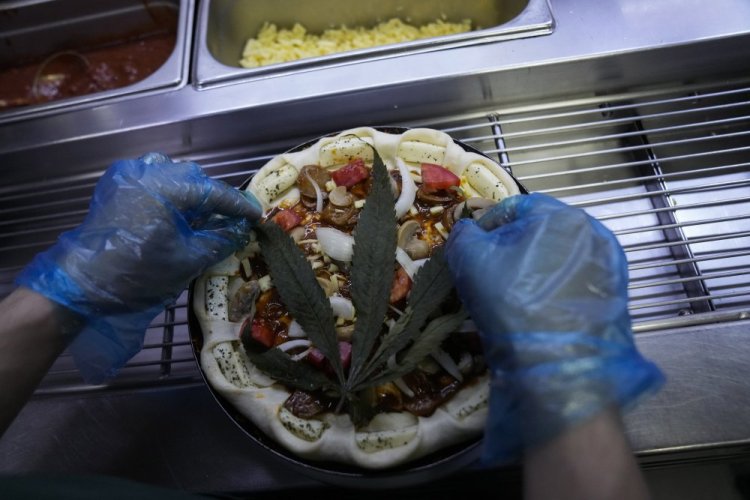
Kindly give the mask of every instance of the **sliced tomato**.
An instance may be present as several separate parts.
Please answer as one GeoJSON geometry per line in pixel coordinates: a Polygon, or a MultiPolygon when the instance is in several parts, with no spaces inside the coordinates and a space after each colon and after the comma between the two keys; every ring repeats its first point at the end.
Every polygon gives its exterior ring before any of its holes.
{"type": "Polygon", "coordinates": [[[370,175],[370,171],[365,165],[364,160],[358,158],[353,160],[345,166],[331,173],[331,176],[337,186],[351,187],[367,179],[370,175]]]}
{"type": "Polygon", "coordinates": [[[270,348],[274,346],[276,335],[273,328],[265,322],[257,318],[252,319],[248,318],[242,326],[242,330],[246,332],[247,326],[247,322],[250,321],[250,336],[252,340],[265,347],[270,348]]]}
{"type": "Polygon", "coordinates": [[[406,297],[412,286],[412,282],[405,270],[401,267],[399,267],[395,274],[390,293],[390,303],[393,304],[406,297]]]}
{"type": "MultiPolygon", "coordinates": [[[[334,374],[333,370],[327,359],[319,349],[313,346],[308,353],[306,359],[312,365],[330,375],[334,374]]],[[[350,367],[352,347],[349,342],[339,341],[338,345],[339,347],[340,359],[342,366],[345,371],[350,367]]]]}
{"type": "Polygon", "coordinates": [[[311,364],[317,368],[322,370],[326,368],[327,362],[326,358],[320,350],[315,347],[311,348],[306,357],[306,360],[311,364]]]}
{"type": "Polygon", "coordinates": [[[299,225],[301,221],[301,217],[297,213],[290,209],[282,209],[276,214],[272,217],[273,221],[281,227],[284,231],[288,232],[293,228],[299,225]]]}
{"type": "Polygon", "coordinates": [[[424,188],[428,191],[435,191],[447,189],[453,186],[460,186],[460,178],[449,170],[439,165],[424,163],[421,166],[421,175],[424,188]]]}
{"type": "Polygon", "coordinates": [[[352,345],[348,342],[343,341],[339,341],[339,346],[340,358],[342,366],[345,372],[349,368],[351,361],[352,345]]]}

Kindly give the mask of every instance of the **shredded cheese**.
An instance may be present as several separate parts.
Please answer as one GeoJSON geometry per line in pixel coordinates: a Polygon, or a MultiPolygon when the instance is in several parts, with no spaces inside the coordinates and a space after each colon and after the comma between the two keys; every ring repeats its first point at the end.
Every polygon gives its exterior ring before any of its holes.
{"type": "Polygon", "coordinates": [[[471,31],[471,21],[467,19],[457,23],[446,22],[440,19],[419,27],[408,24],[397,18],[393,18],[370,29],[361,26],[351,28],[344,26],[328,29],[319,35],[308,33],[307,28],[298,22],[290,29],[279,29],[274,23],[265,23],[256,37],[248,40],[245,45],[240,62],[241,67],[250,68],[293,61],[305,58],[323,56],[340,52],[374,47],[384,45],[471,31]]]}

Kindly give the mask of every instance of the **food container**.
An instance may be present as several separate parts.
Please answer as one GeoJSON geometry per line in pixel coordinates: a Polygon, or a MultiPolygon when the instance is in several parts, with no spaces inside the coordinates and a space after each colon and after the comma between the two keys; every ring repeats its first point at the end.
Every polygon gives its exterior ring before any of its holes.
{"type": "Polygon", "coordinates": [[[105,0],[94,2],[83,0],[27,0],[0,4],[0,83],[0,99],[7,100],[0,108],[0,122],[121,97],[136,94],[179,87],[187,81],[188,48],[192,32],[193,0],[105,0]],[[58,92],[50,80],[55,78],[68,88],[58,92]],[[55,93],[59,98],[47,101],[47,96],[55,93]]]}
{"type": "Polygon", "coordinates": [[[306,68],[327,66],[447,48],[552,33],[553,21],[547,0],[484,0],[480,1],[442,0],[419,2],[399,0],[371,0],[353,3],[340,0],[320,0],[313,2],[301,0],[205,0],[201,5],[198,26],[194,81],[200,87],[223,81],[296,71],[306,68]],[[301,23],[311,33],[320,33],[326,29],[343,25],[350,27],[369,27],[395,17],[414,25],[422,25],[440,19],[450,22],[459,22],[465,19],[471,19],[474,31],[339,53],[249,69],[242,68],[239,63],[246,41],[256,36],[265,22],[274,23],[280,28],[292,28],[295,23],[301,23]]]}
{"type": "MultiPolygon", "coordinates": [[[[392,468],[377,470],[366,469],[352,465],[330,462],[307,460],[296,455],[267,435],[210,384],[201,364],[201,351],[205,342],[201,324],[193,309],[195,286],[195,281],[189,286],[188,307],[188,327],[193,353],[207,387],[220,406],[231,420],[247,435],[249,439],[274,458],[281,461],[284,466],[322,482],[338,486],[352,488],[377,489],[405,487],[428,482],[442,478],[448,474],[470,465],[478,460],[481,452],[482,438],[478,437],[464,442],[449,446],[423,457],[392,468]]],[[[375,127],[379,131],[399,135],[409,129],[401,127],[375,127]]],[[[316,138],[293,148],[285,153],[292,153],[304,150],[316,143],[321,138],[316,138]]],[[[454,142],[466,151],[485,156],[482,152],[454,138],[454,142]]],[[[528,194],[528,190],[514,178],[521,193],[528,194]]],[[[243,190],[248,186],[250,178],[241,185],[243,190]]],[[[335,133],[327,136],[339,135],[335,133]]]]}

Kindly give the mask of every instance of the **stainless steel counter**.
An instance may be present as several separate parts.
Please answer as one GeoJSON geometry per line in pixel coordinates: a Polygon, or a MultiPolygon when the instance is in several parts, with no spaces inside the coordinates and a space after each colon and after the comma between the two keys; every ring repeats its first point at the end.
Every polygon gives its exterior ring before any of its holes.
{"type": "MultiPolygon", "coordinates": [[[[237,184],[275,153],[319,133],[365,124],[426,125],[442,129],[497,158],[532,190],[547,192],[587,209],[615,231],[629,254],[631,307],[640,348],[666,371],[669,381],[664,390],[627,415],[629,437],[645,465],[746,453],[750,440],[750,391],[747,387],[750,351],[750,115],[750,4],[737,0],[719,0],[710,6],[696,2],[551,0],[555,31],[548,35],[254,77],[201,88],[191,85],[164,93],[134,97],[0,125],[0,292],[9,292],[13,275],[34,254],[82,219],[94,181],[112,160],[156,149],[201,162],[212,175],[237,184]]],[[[184,296],[151,326],[144,349],[109,387],[89,387],[80,383],[68,355],[58,361],[36,396],[0,443],[0,472],[48,471],[110,474],[200,491],[245,491],[314,485],[311,481],[283,469],[253,448],[222,414],[200,382],[187,340],[184,296]]]]}

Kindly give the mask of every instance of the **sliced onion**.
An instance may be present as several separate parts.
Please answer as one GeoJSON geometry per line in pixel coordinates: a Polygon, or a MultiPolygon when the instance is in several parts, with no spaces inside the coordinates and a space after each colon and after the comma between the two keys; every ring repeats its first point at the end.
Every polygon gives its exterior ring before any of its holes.
{"type": "Polygon", "coordinates": [[[397,246],[396,253],[396,259],[406,272],[413,281],[414,276],[421,267],[426,263],[428,259],[412,260],[406,252],[401,248],[397,246]]]}
{"type": "Polygon", "coordinates": [[[316,230],[318,241],[324,253],[333,259],[344,262],[350,262],[353,254],[354,238],[350,235],[334,228],[325,227],[321,227],[316,230]]]}
{"type": "Polygon", "coordinates": [[[312,349],[312,347],[309,348],[297,354],[290,356],[290,358],[294,361],[299,361],[307,357],[307,356],[310,352],[312,349]]]}
{"type": "Polygon", "coordinates": [[[398,366],[396,360],[396,354],[394,353],[388,358],[387,363],[387,368],[391,370],[395,370],[398,366]]]}
{"type": "Polygon", "coordinates": [[[289,341],[285,342],[277,346],[278,349],[282,351],[287,352],[290,350],[301,347],[305,347],[306,348],[311,346],[311,341],[306,339],[296,339],[289,341]]]}
{"type": "Polygon", "coordinates": [[[354,319],[355,311],[354,307],[351,301],[343,297],[337,296],[330,296],[329,299],[334,316],[343,318],[347,320],[350,320],[354,319]]]}
{"type": "Polygon", "coordinates": [[[307,337],[307,335],[302,328],[294,319],[289,326],[288,333],[287,332],[288,337],[293,338],[303,338],[307,337]]]}
{"type": "MultiPolygon", "coordinates": [[[[406,384],[403,379],[400,377],[392,381],[398,388],[398,389],[408,397],[414,397],[414,393],[406,384]]],[[[398,366],[396,360],[396,355],[395,353],[389,357],[387,361],[387,367],[391,370],[395,370],[398,366]]]]}
{"type": "Polygon", "coordinates": [[[463,352],[457,364],[458,369],[462,373],[467,373],[471,368],[473,363],[473,359],[470,353],[466,352],[463,352]]]}
{"type": "Polygon", "coordinates": [[[414,397],[414,392],[408,387],[403,378],[399,377],[399,378],[393,380],[394,385],[405,395],[410,398],[414,397]]]}
{"type": "Polygon", "coordinates": [[[458,368],[456,364],[450,356],[450,355],[441,349],[437,349],[436,351],[432,353],[432,356],[442,368],[458,381],[463,381],[463,376],[458,368]]]}
{"type": "Polygon", "coordinates": [[[408,170],[407,166],[401,158],[396,157],[396,162],[402,181],[401,193],[395,205],[396,218],[399,219],[407,213],[414,202],[417,190],[415,183],[408,170]]]}
{"type": "Polygon", "coordinates": [[[311,341],[304,339],[297,339],[281,343],[277,348],[285,352],[287,352],[296,348],[304,347],[305,349],[301,352],[290,356],[293,361],[298,361],[305,358],[309,353],[311,351],[312,347],[311,341]]]}
{"type": "Polygon", "coordinates": [[[323,197],[321,189],[315,180],[310,176],[309,171],[305,170],[305,175],[312,185],[315,191],[316,195],[316,210],[319,214],[323,209],[323,197]]]}

